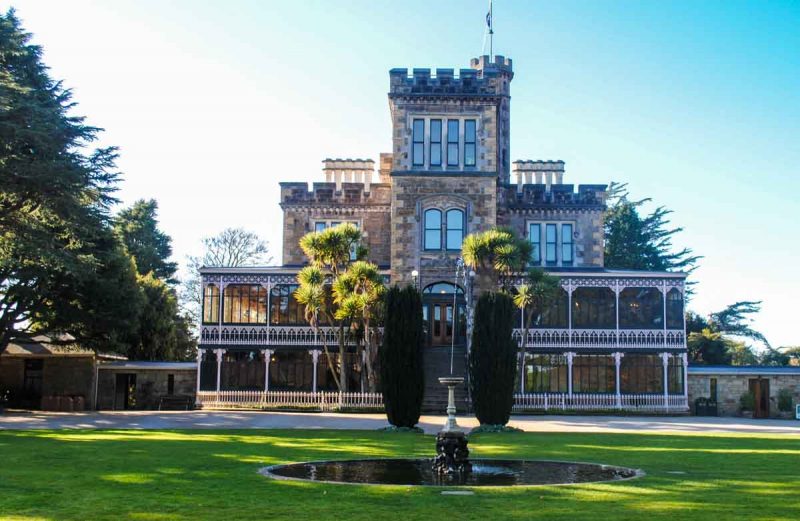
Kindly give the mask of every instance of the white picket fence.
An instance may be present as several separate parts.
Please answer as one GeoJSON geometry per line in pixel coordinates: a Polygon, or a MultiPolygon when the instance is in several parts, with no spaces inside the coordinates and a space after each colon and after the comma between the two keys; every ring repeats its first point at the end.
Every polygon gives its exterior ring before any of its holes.
{"type": "Polygon", "coordinates": [[[665,402],[664,394],[621,394],[618,401],[616,394],[574,394],[570,396],[565,393],[537,393],[533,394],[515,394],[513,410],[517,412],[530,411],[566,411],[617,410],[633,412],[675,413],[688,411],[688,405],[687,398],[682,395],[668,395],[665,402]]]}
{"type": "Polygon", "coordinates": [[[197,394],[197,403],[205,408],[220,409],[266,409],[295,408],[325,411],[332,411],[345,409],[354,410],[376,411],[383,410],[383,398],[381,393],[370,393],[350,392],[344,393],[325,391],[316,392],[296,391],[268,391],[242,390],[232,390],[228,391],[202,391],[197,394]]]}

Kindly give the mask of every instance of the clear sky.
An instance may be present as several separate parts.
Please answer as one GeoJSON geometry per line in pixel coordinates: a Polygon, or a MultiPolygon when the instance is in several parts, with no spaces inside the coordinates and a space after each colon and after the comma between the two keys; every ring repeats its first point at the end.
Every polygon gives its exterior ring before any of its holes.
{"type": "MultiPolygon", "coordinates": [[[[102,143],[121,147],[120,166],[126,177],[119,195],[126,205],[141,197],[158,199],[162,228],[173,237],[176,260],[200,251],[200,239],[230,226],[246,226],[270,241],[276,262],[280,259],[281,222],[278,182],[321,180],[321,160],[326,157],[370,157],[391,149],[387,94],[390,67],[467,67],[470,58],[482,53],[485,0],[441,1],[169,1],[19,1],[11,3],[41,46],[54,75],[74,90],[79,112],[106,130],[102,143]]],[[[699,285],[691,307],[703,314],[744,298],[765,301],[755,325],[776,345],[800,344],[800,332],[793,327],[800,309],[800,218],[800,2],[796,1],[495,1],[495,52],[514,59],[515,77],[512,86],[512,159],[564,159],[569,183],[628,182],[633,196],[648,197],[674,210],[673,224],[686,228],[679,241],[705,257],[695,275],[699,285]]]]}

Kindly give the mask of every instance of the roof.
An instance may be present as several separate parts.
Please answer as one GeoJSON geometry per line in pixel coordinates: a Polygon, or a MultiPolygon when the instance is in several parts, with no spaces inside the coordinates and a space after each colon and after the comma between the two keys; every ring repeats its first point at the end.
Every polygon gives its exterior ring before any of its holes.
{"type": "Polygon", "coordinates": [[[101,364],[97,367],[101,370],[168,370],[175,371],[188,370],[195,371],[197,367],[197,362],[175,362],[153,361],[115,361],[101,364]]]}
{"type": "Polygon", "coordinates": [[[779,375],[800,375],[800,366],[734,366],[712,365],[708,366],[700,365],[689,365],[688,370],[688,374],[705,375],[770,375],[774,376],[779,375]]]}
{"type": "MultiPolygon", "coordinates": [[[[46,335],[40,334],[24,339],[12,341],[2,353],[2,356],[23,357],[47,357],[51,356],[68,357],[96,357],[100,359],[117,360],[126,360],[124,356],[108,353],[95,353],[94,351],[82,348],[75,343],[61,344],[56,344],[52,343],[52,338],[46,335]]],[[[58,338],[64,342],[70,342],[75,339],[70,336],[62,336],[58,338]]]]}

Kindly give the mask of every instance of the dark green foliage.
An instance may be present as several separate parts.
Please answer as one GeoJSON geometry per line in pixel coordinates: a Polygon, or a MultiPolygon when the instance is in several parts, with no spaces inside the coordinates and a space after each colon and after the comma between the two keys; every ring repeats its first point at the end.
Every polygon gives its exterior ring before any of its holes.
{"type": "Polygon", "coordinates": [[[513,394],[516,374],[517,346],[512,337],[512,330],[514,326],[514,304],[512,298],[502,293],[486,293],[478,299],[475,310],[475,317],[469,361],[470,388],[475,415],[481,424],[504,425],[508,422],[513,404],[513,394]]]}
{"type": "Polygon", "coordinates": [[[420,418],[424,389],[423,354],[423,340],[424,342],[421,294],[412,285],[401,289],[396,285],[388,290],[385,299],[386,307],[383,344],[379,352],[380,362],[381,385],[387,417],[390,423],[397,427],[414,427],[420,418]]]}
{"type": "Polygon", "coordinates": [[[788,412],[792,411],[793,399],[792,391],[788,388],[783,388],[778,391],[777,402],[778,410],[782,412],[788,412]]]}
{"type": "Polygon", "coordinates": [[[74,104],[69,90],[50,77],[41,59],[42,49],[30,43],[30,35],[24,31],[12,9],[0,16],[0,185],[0,353],[10,340],[39,326],[69,332],[78,321],[87,327],[75,328],[79,334],[98,329],[100,324],[112,324],[118,317],[107,316],[94,323],[99,314],[112,314],[116,308],[96,309],[97,303],[81,299],[105,269],[106,254],[116,255],[104,242],[110,225],[109,209],[118,176],[115,165],[116,149],[110,148],[88,150],[87,145],[98,138],[99,129],[85,125],[82,117],[71,115],[74,104]]]}
{"type": "Polygon", "coordinates": [[[755,411],[755,394],[751,391],[747,391],[742,393],[740,397],[740,410],[745,411],[755,411]]]}
{"type": "Polygon", "coordinates": [[[636,201],[631,201],[625,184],[612,183],[608,189],[607,209],[604,217],[605,237],[605,264],[607,268],[662,271],[682,271],[690,273],[696,268],[696,263],[702,257],[694,255],[691,249],[686,248],[673,252],[672,239],[683,228],[669,228],[668,215],[673,212],[662,206],[658,207],[650,214],[642,216],[639,212],[643,205],[650,202],[649,198],[636,201]]]}
{"type": "Polygon", "coordinates": [[[172,253],[171,238],[159,229],[157,217],[158,203],[154,200],[138,200],[129,208],[122,210],[117,216],[114,223],[114,229],[117,234],[135,260],[139,275],[146,275],[151,272],[158,278],[171,284],[175,284],[174,276],[177,270],[177,263],[168,261],[172,253]]]}

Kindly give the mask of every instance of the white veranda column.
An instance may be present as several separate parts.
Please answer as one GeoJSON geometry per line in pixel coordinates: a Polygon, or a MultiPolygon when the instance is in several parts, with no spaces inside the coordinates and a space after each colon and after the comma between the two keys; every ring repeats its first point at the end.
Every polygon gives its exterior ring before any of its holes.
{"type": "Polygon", "coordinates": [[[565,353],[567,357],[568,371],[568,396],[572,399],[573,391],[573,359],[576,353],[572,352],[565,353]]]}
{"type": "Polygon", "coordinates": [[[308,351],[312,358],[313,363],[312,380],[312,392],[315,393],[317,392],[317,380],[318,360],[320,351],[316,350],[310,350],[308,351]]]}
{"type": "Polygon", "coordinates": [[[682,353],[681,355],[683,375],[683,390],[684,398],[687,408],[688,406],[688,357],[687,353],[682,353]]]}
{"type": "Polygon", "coordinates": [[[519,365],[520,369],[520,389],[519,391],[521,395],[525,393],[524,382],[525,384],[525,358],[526,354],[524,349],[519,351],[520,363],[519,365]]]}
{"type": "Polygon", "coordinates": [[[663,383],[664,401],[664,405],[665,409],[668,409],[668,366],[670,355],[669,353],[661,353],[662,362],[663,368],[663,383]]]}
{"type": "Polygon", "coordinates": [[[616,352],[613,354],[615,362],[615,384],[616,400],[617,408],[620,409],[622,408],[621,397],[620,370],[621,364],[621,360],[624,355],[624,353],[616,352]]]}
{"type": "Polygon", "coordinates": [[[265,393],[269,391],[269,368],[273,351],[274,350],[268,349],[263,350],[265,363],[265,372],[264,389],[265,393]]]}
{"type": "Polygon", "coordinates": [[[219,393],[221,389],[220,390],[221,384],[221,368],[223,356],[224,352],[225,354],[225,349],[216,349],[215,351],[217,364],[216,385],[216,392],[219,393]]]}
{"type": "Polygon", "coordinates": [[[203,353],[203,349],[197,348],[197,371],[196,394],[196,398],[195,403],[199,405],[199,394],[201,390],[201,374],[203,353]]]}

